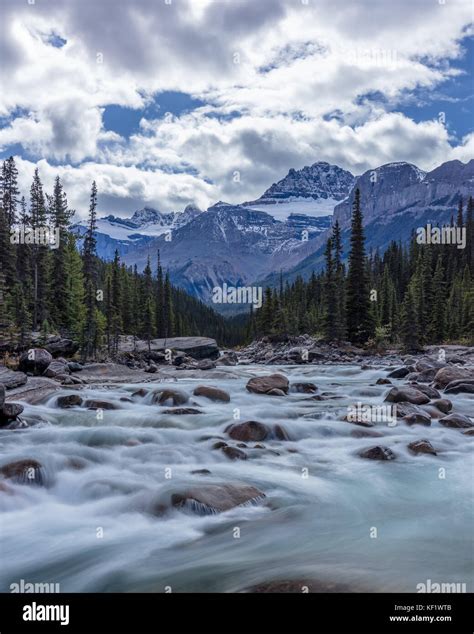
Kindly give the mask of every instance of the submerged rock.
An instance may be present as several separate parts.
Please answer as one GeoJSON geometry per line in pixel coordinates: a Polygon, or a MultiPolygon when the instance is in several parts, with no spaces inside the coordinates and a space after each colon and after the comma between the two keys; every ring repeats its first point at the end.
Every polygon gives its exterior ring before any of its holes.
{"type": "Polygon", "coordinates": [[[57,397],[56,403],[57,407],[64,409],[67,408],[81,406],[83,401],[80,395],[76,394],[70,394],[66,395],[57,397]]]}
{"type": "Polygon", "coordinates": [[[255,377],[249,380],[246,386],[247,390],[250,392],[258,394],[268,394],[271,390],[276,389],[280,390],[287,395],[289,387],[289,382],[287,378],[280,374],[274,374],[272,375],[259,377],[255,377]]]}
{"type": "Polygon", "coordinates": [[[396,403],[401,402],[407,402],[418,405],[429,403],[430,399],[428,396],[416,388],[408,386],[404,386],[399,388],[395,387],[389,391],[384,400],[387,402],[392,402],[396,403]]]}
{"type": "Polygon", "coordinates": [[[438,409],[441,413],[447,414],[451,411],[453,406],[451,401],[447,399],[438,399],[434,401],[433,401],[432,405],[438,409]]]}
{"type": "Polygon", "coordinates": [[[174,409],[170,409],[164,410],[163,414],[185,415],[195,415],[202,414],[203,412],[194,408],[176,408],[174,409]]]}
{"type": "Polygon", "coordinates": [[[246,484],[236,483],[231,484],[217,484],[197,486],[173,494],[170,501],[174,507],[181,508],[185,508],[201,515],[215,514],[229,510],[238,506],[259,504],[266,497],[264,493],[255,487],[246,484]]]}
{"type": "Polygon", "coordinates": [[[195,388],[193,394],[196,396],[201,396],[209,399],[213,401],[230,402],[230,395],[226,392],[218,388],[207,386],[199,386],[195,388]]]}
{"type": "Polygon", "coordinates": [[[109,401],[95,400],[91,399],[84,402],[84,407],[91,409],[114,410],[120,409],[118,405],[108,402],[109,401]]]}
{"type": "Polygon", "coordinates": [[[317,391],[317,387],[314,383],[308,382],[307,383],[303,382],[298,382],[296,383],[292,383],[290,387],[290,392],[302,393],[309,394],[313,394],[317,391]]]}
{"type": "Polygon", "coordinates": [[[153,403],[158,403],[161,405],[173,406],[182,405],[188,402],[189,398],[188,395],[183,392],[178,390],[169,389],[161,390],[153,395],[153,403]]]}
{"type": "Polygon", "coordinates": [[[363,450],[359,455],[363,458],[375,460],[392,460],[396,457],[392,450],[386,447],[382,446],[376,446],[363,450]]]}
{"type": "Polygon", "coordinates": [[[436,456],[437,454],[430,442],[427,440],[423,439],[419,440],[413,442],[408,445],[408,448],[412,453],[417,454],[421,453],[434,455],[436,456]]]}
{"type": "Polygon", "coordinates": [[[420,412],[412,413],[407,415],[403,417],[402,421],[403,420],[409,425],[419,424],[427,426],[431,426],[431,418],[428,413],[420,412]]]}
{"type": "Polygon", "coordinates": [[[445,427],[454,428],[469,428],[474,427],[474,425],[468,417],[464,415],[457,413],[453,413],[439,419],[439,423],[445,427]]]}
{"type": "Polygon", "coordinates": [[[408,387],[413,387],[421,392],[431,399],[437,399],[441,398],[441,394],[436,389],[425,384],[420,384],[416,382],[411,382],[408,387]]]}
{"type": "Polygon", "coordinates": [[[223,453],[230,459],[233,460],[246,460],[247,456],[245,452],[238,448],[229,446],[226,446],[222,448],[223,453]]]}
{"type": "Polygon", "coordinates": [[[11,479],[20,484],[31,484],[44,485],[43,469],[42,464],[33,459],[25,459],[13,462],[0,467],[0,472],[7,478],[11,479]]]}
{"type": "Polygon", "coordinates": [[[255,421],[248,421],[246,422],[233,424],[224,430],[232,439],[240,441],[251,441],[256,442],[264,440],[271,435],[271,429],[265,424],[255,421]]]}
{"type": "Polygon", "coordinates": [[[380,385],[391,384],[393,383],[389,380],[391,379],[380,377],[382,378],[377,379],[376,384],[376,385],[380,385]]]}

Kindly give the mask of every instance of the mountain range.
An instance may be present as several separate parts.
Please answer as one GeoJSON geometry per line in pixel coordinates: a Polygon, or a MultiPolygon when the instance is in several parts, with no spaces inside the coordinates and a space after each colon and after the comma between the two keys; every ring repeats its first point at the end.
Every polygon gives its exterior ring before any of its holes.
{"type": "MultiPolygon", "coordinates": [[[[105,259],[112,259],[116,249],[127,264],[143,269],[148,257],[155,260],[159,248],[162,264],[168,269],[173,283],[206,302],[210,302],[213,288],[226,282],[230,286],[247,286],[253,284],[275,284],[282,270],[285,278],[290,280],[299,275],[306,277],[322,266],[322,255],[332,222],[338,219],[347,253],[352,203],[355,189],[359,187],[368,249],[383,251],[392,240],[408,241],[413,229],[428,224],[447,224],[456,213],[460,195],[465,199],[474,193],[474,159],[465,164],[456,160],[447,162],[427,173],[407,162],[389,163],[355,176],[348,171],[325,162],[317,162],[300,170],[290,169],[285,177],[267,189],[259,199],[234,205],[219,201],[204,212],[189,204],[184,211],[166,213],[147,207],[135,212],[131,218],[120,218],[110,215],[98,220],[96,233],[98,254],[105,259]]],[[[73,226],[79,237],[86,231],[86,221],[73,226]]]]}

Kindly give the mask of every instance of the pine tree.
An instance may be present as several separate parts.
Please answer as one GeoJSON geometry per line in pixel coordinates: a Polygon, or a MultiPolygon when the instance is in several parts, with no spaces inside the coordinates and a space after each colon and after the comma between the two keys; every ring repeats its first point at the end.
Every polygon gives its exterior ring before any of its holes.
{"type": "Polygon", "coordinates": [[[408,288],[405,294],[401,314],[401,321],[400,334],[402,342],[406,351],[411,353],[413,352],[417,352],[421,349],[419,338],[419,330],[412,288],[408,288]]]}
{"type": "Polygon", "coordinates": [[[371,316],[370,307],[369,288],[366,271],[363,223],[363,218],[360,206],[360,190],[356,188],[352,216],[348,277],[347,278],[347,294],[346,307],[348,334],[350,341],[354,343],[364,343],[374,334],[374,324],[371,316]]]}
{"type": "MultiPolygon", "coordinates": [[[[48,294],[49,282],[48,277],[49,273],[48,260],[48,247],[43,244],[34,244],[33,249],[33,329],[37,331],[48,318],[48,294]]],[[[45,229],[47,226],[47,214],[45,198],[38,168],[36,168],[34,173],[33,182],[30,191],[30,204],[31,226],[36,231],[45,229]]]]}
{"type": "Polygon", "coordinates": [[[120,259],[118,250],[115,250],[114,259],[112,266],[112,300],[113,314],[111,326],[113,341],[113,350],[116,355],[118,353],[119,341],[119,336],[121,333],[123,325],[121,316],[122,304],[122,287],[120,271],[120,259]]]}
{"type": "Polygon", "coordinates": [[[50,213],[51,227],[55,231],[57,243],[52,251],[51,274],[51,288],[50,311],[54,324],[59,328],[67,322],[69,297],[68,296],[69,281],[67,278],[68,273],[66,264],[67,256],[67,234],[72,213],[68,208],[67,198],[62,186],[59,176],[56,176],[53,195],[50,201],[50,213]]]}
{"type": "Polygon", "coordinates": [[[442,259],[442,255],[439,255],[433,279],[433,292],[434,298],[432,316],[432,320],[430,326],[430,331],[432,334],[432,341],[435,343],[440,343],[444,340],[446,325],[446,303],[445,292],[444,271],[442,259]]]}
{"type": "Polygon", "coordinates": [[[168,270],[166,273],[164,285],[164,327],[165,337],[172,337],[174,329],[174,317],[172,297],[171,290],[171,285],[168,270]]]}
{"type": "Polygon", "coordinates": [[[333,242],[331,238],[327,240],[325,255],[326,266],[325,287],[325,303],[326,309],[324,327],[325,337],[330,341],[336,340],[336,326],[338,303],[336,293],[336,288],[335,271],[332,253],[333,247],[333,242]]]}
{"type": "Polygon", "coordinates": [[[96,303],[97,279],[96,250],[96,240],[95,236],[96,226],[97,190],[95,180],[92,185],[89,210],[88,225],[84,240],[83,251],[83,268],[85,291],[85,320],[83,329],[82,344],[82,355],[84,359],[92,357],[96,351],[99,340],[99,328],[96,303]]]}
{"type": "Polygon", "coordinates": [[[165,304],[164,299],[164,289],[163,272],[160,259],[160,253],[158,249],[157,258],[157,272],[156,295],[156,332],[158,338],[163,338],[165,335],[164,321],[165,322],[164,308],[165,304]]]}

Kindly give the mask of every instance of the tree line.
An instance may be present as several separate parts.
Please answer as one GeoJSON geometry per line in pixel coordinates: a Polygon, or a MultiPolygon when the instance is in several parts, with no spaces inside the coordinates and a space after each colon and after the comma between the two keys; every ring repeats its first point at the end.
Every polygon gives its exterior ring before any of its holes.
{"type": "Polygon", "coordinates": [[[220,344],[233,345],[241,338],[239,326],[234,327],[209,307],[171,284],[169,272],[162,268],[158,251],[142,272],[121,262],[117,251],[112,262],[105,262],[96,253],[97,191],[96,183],[92,184],[86,232],[81,240],[71,229],[71,220],[75,212],[70,208],[60,177],[56,177],[52,194],[45,193],[38,169],[34,172],[28,203],[20,194],[18,186],[18,172],[13,156],[3,161],[0,179],[0,329],[5,339],[21,347],[33,331],[41,331],[44,337],[54,332],[78,340],[84,358],[93,358],[99,351],[118,352],[119,335],[125,334],[144,339],[203,335],[216,338],[220,344]],[[35,241],[20,243],[12,239],[12,232],[21,226],[33,231],[47,228],[53,236],[57,231],[60,240],[53,246],[35,241]]]}
{"type": "Polygon", "coordinates": [[[470,196],[466,204],[460,198],[456,218],[451,218],[451,226],[465,231],[466,241],[464,249],[459,249],[456,244],[419,244],[414,232],[408,245],[392,242],[382,256],[376,251],[367,256],[359,189],[354,196],[347,263],[344,258],[341,230],[337,220],[325,245],[325,269],[318,274],[313,272],[308,282],[299,277],[292,283],[283,284],[281,275],[279,288],[266,288],[262,307],[252,315],[248,327],[248,337],[276,334],[314,334],[333,342],[349,341],[355,344],[366,344],[385,347],[391,344],[402,344],[407,350],[416,351],[424,344],[436,344],[452,342],[474,344],[474,199],[470,196]]]}

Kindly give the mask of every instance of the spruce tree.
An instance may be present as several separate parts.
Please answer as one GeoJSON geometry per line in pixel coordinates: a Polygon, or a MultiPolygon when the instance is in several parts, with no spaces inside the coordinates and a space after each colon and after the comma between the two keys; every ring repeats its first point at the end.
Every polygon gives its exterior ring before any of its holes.
{"type": "Polygon", "coordinates": [[[433,301],[432,320],[430,326],[430,330],[433,343],[440,343],[444,340],[446,325],[446,301],[445,292],[444,269],[441,255],[439,254],[433,280],[433,301]]]}
{"type": "MultiPolygon", "coordinates": [[[[49,249],[47,245],[35,243],[32,248],[33,252],[33,329],[37,330],[41,328],[44,321],[48,320],[48,301],[49,279],[48,281],[49,269],[48,263],[49,257],[49,249]]],[[[31,226],[35,231],[44,230],[47,226],[47,212],[45,198],[38,168],[36,168],[34,174],[32,185],[30,191],[30,206],[31,226]]]]}
{"type": "Polygon", "coordinates": [[[82,345],[82,355],[84,359],[92,357],[96,350],[99,339],[99,328],[96,301],[97,287],[96,241],[95,233],[96,229],[97,189],[95,180],[92,185],[89,210],[88,224],[83,246],[83,268],[85,291],[85,319],[83,328],[82,345]]]}
{"type": "Polygon", "coordinates": [[[366,271],[365,252],[365,240],[363,228],[363,218],[360,206],[360,191],[357,187],[355,193],[352,217],[348,275],[347,280],[347,294],[346,307],[348,336],[351,342],[359,344],[365,343],[374,333],[374,323],[371,315],[369,289],[366,271]]]}

